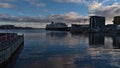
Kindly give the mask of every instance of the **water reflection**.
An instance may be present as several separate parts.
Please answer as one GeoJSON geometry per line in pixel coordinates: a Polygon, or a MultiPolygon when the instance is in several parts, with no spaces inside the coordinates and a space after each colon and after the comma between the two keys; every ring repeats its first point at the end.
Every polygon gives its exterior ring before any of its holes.
{"type": "Polygon", "coordinates": [[[33,33],[34,31],[30,33],[28,30],[29,33],[24,33],[25,35],[25,39],[24,37],[25,44],[24,48],[22,52],[15,63],[12,68],[106,68],[119,68],[120,66],[120,50],[118,49],[119,47],[119,36],[108,36],[101,34],[72,34],[68,32],[50,31],[45,31],[41,32],[33,33]]]}
{"type": "MultiPolygon", "coordinates": [[[[24,43],[22,43],[20,47],[18,49],[14,54],[15,55],[11,55],[13,56],[9,58],[10,59],[5,62],[1,64],[0,63],[0,68],[13,68],[13,64],[14,65],[16,60],[24,47],[24,43]]],[[[5,51],[8,49],[4,50],[5,51]]],[[[1,50],[1,52],[2,52],[2,51],[1,50]]]]}
{"type": "MultiPolygon", "coordinates": [[[[95,66],[98,66],[102,67],[106,66],[104,67],[113,68],[111,67],[118,68],[120,67],[119,61],[120,63],[119,59],[120,61],[120,56],[119,43],[119,39],[120,37],[117,35],[112,35],[114,36],[109,36],[108,38],[108,36],[104,38],[106,40],[104,40],[104,44],[102,43],[103,46],[99,46],[98,48],[97,44],[94,45],[97,46],[96,48],[92,47],[88,48],[88,53],[91,57],[91,58],[95,60],[95,64],[94,62],[95,66]],[[104,65],[104,66],[100,66],[101,64],[102,65],[104,65]],[[99,66],[98,64],[99,64],[100,64],[99,66]]],[[[101,36],[96,38],[96,39],[102,39],[100,37],[103,37],[101,36]]],[[[101,40],[102,41],[104,39],[101,40]]]]}
{"type": "Polygon", "coordinates": [[[105,35],[96,33],[94,34],[89,34],[89,45],[95,47],[99,47],[100,45],[104,45],[104,36],[105,35]]]}
{"type": "MultiPolygon", "coordinates": [[[[46,32],[46,37],[45,37],[47,42],[50,43],[47,45],[53,45],[62,46],[62,47],[66,45],[71,48],[74,47],[76,46],[74,45],[80,44],[80,39],[83,39],[85,37],[81,37],[81,38],[78,36],[74,36],[72,35],[68,32],[52,31],[48,31],[50,32],[46,32]]],[[[84,41],[85,41],[85,40],[84,39],[84,41]]]]}
{"type": "Polygon", "coordinates": [[[63,38],[66,36],[67,36],[68,32],[60,31],[62,32],[58,31],[47,31],[46,34],[46,36],[54,37],[58,37],[63,38]]]}
{"type": "Polygon", "coordinates": [[[5,68],[13,68],[14,64],[15,66],[16,61],[18,58],[20,54],[24,47],[24,43],[21,44],[21,45],[15,53],[10,59],[9,61],[5,66],[5,68]]]}
{"type": "Polygon", "coordinates": [[[119,49],[120,49],[120,35],[116,35],[118,36],[114,36],[113,39],[113,47],[119,49]]]}

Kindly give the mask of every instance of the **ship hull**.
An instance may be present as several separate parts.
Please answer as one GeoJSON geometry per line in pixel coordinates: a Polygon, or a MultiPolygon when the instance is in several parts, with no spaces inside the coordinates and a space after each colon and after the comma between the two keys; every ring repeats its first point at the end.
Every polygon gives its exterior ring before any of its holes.
{"type": "Polygon", "coordinates": [[[46,30],[50,30],[61,31],[68,31],[69,30],[68,27],[63,27],[65,28],[46,28],[46,30]]]}

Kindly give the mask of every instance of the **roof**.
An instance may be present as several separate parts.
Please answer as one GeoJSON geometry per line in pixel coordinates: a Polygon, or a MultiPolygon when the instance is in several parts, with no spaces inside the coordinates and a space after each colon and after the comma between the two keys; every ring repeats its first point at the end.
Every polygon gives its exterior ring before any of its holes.
{"type": "Polygon", "coordinates": [[[105,18],[104,16],[89,16],[91,17],[95,17],[102,18],[100,17],[105,18]]]}

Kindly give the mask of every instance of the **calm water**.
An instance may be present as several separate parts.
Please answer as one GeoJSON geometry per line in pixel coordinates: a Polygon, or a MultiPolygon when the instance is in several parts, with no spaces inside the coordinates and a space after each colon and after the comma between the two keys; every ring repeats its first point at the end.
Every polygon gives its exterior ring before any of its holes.
{"type": "Polygon", "coordinates": [[[10,32],[23,33],[24,35],[24,47],[19,55],[14,62],[11,62],[12,64],[6,67],[9,68],[119,68],[120,66],[120,36],[105,36],[101,34],[72,34],[68,32],[51,31],[39,30],[5,30],[7,31],[1,30],[1,32],[10,32]]]}

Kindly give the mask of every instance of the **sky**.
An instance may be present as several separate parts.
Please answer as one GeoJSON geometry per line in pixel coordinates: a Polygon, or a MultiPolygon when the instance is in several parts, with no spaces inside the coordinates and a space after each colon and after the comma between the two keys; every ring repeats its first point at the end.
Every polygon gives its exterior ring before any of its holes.
{"type": "Polygon", "coordinates": [[[10,16],[15,17],[35,17],[39,18],[44,22],[49,19],[51,20],[60,21],[64,21],[69,23],[70,22],[78,22],[82,20],[82,18],[88,18],[89,20],[89,16],[97,15],[100,16],[105,16],[106,18],[106,22],[108,23],[112,23],[113,17],[116,16],[120,15],[120,0],[0,0],[0,15],[4,17],[10,16]]]}

